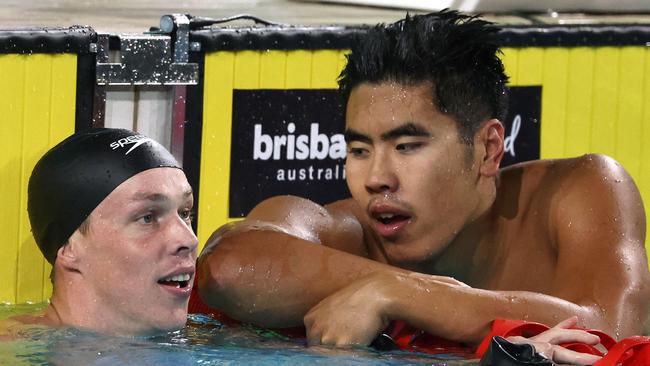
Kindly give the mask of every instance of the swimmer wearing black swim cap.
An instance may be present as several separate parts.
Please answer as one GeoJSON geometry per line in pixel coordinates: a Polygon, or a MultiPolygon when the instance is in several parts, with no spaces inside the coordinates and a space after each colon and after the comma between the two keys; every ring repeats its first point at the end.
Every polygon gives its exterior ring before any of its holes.
{"type": "Polygon", "coordinates": [[[127,179],[140,172],[157,167],[172,167],[182,169],[173,156],[159,143],[145,136],[126,129],[97,128],[74,134],[57,145],[44,155],[36,165],[29,180],[28,195],[28,211],[34,237],[45,258],[53,265],[56,258],[57,251],[86,219],[97,205],[118,186],[127,179]]]}
{"type": "Polygon", "coordinates": [[[191,226],[193,199],[192,189],[178,163],[163,146],[149,138],[131,131],[118,129],[93,129],[70,136],[44,155],[33,170],[28,189],[28,209],[34,237],[45,257],[52,265],[53,292],[44,315],[33,322],[48,325],[65,325],[97,332],[128,336],[147,336],[180,329],[187,321],[187,307],[195,273],[195,264],[198,242],[191,226]]]}

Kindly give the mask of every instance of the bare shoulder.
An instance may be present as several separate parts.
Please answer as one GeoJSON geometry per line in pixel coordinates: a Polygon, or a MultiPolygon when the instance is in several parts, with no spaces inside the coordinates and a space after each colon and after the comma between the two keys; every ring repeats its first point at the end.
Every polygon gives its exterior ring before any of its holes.
{"type": "Polygon", "coordinates": [[[620,163],[608,156],[597,154],[589,154],[577,158],[557,160],[553,161],[554,167],[549,168],[549,175],[557,181],[553,194],[554,213],[558,215],[557,219],[568,218],[567,214],[575,213],[576,209],[580,209],[585,216],[597,219],[607,226],[620,226],[620,229],[632,233],[636,233],[635,237],[643,244],[645,233],[645,214],[641,197],[638,189],[632,178],[620,163]]]}
{"type": "Polygon", "coordinates": [[[333,226],[327,232],[329,236],[323,240],[328,246],[354,254],[366,257],[376,257],[374,250],[370,250],[370,242],[374,241],[374,236],[370,235],[372,231],[365,219],[362,208],[351,198],[334,202],[325,206],[332,220],[333,226]]]}
{"type": "Polygon", "coordinates": [[[10,341],[15,340],[21,337],[21,331],[24,323],[11,319],[4,319],[0,321],[0,342],[5,341],[10,341]]]}
{"type": "Polygon", "coordinates": [[[320,234],[343,231],[360,230],[360,224],[356,204],[352,199],[339,200],[324,206],[305,198],[286,195],[273,197],[263,201],[250,212],[245,221],[262,221],[276,224],[293,231],[317,234],[311,241],[321,241],[320,234]]]}
{"type": "Polygon", "coordinates": [[[321,205],[306,198],[289,195],[273,196],[265,200],[256,205],[247,216],[247,219],[251,219],[255,220],[260,219],[267,221],[286,221],[290,216],[305,215],[311,219],[318,219],[322,218],[326,220],[332,219],[335,216],[340,215],[353,214],[355,204],[352,199],[347,199],[341,200],[325,205],[321,205]]]}
{"type": "Polygon", "coordinates": [[[355,202],[350,199],[337,201],[324,206],[305,198],[287,195],[270,197],[261,202],[253,208],[244,220],[238,222],[225,225],[215,231],[205,247],[211,247],[224,237],[239,232],[254,230],[281,232],[308,241],[324,245],[356,254],[363,255],[365,251],[362,226],[359,220],[355,202]]]}
{"type": "Polygon", "coordinates": [[[610,245],[628,243],[632,242],[643,249],[645,238],[645,214],[642,200],[636,184],[621,164],[612,158],[601,154],[591,154],[569,159],[540,160],[517,165],[504,169],[501,175],[510,182],[519,176],[522,195],[529,197],[530,205],[537,209],[543,206],[556,230],[568,231],[575,235],[583,230],[592,232],[606,231],[626,240],[609,240],[610,245]]]}
{"type": "MultiPolygon", "coordinates": [[[[511,166],[502,170],[500,174],[501,179],[506,182],[507,189],[516,184],[518,192],[525,196],[530,197],[530,201],[541,200],[549,205],[549,215],[557,214],[556,220],[564,218],[573,211],[585,209],[596,216],[605,217],[621,214],[626,219],[633,219],[634,225],[645,227],[645,215],[643,205],[639,191],[633,180],[621,164],[612,158],[601,154],[589,154],[580,157],[564,159],[537,160],[511,166]]],[[[544,203],[532,203],[537,206],[544,203]]]]}
{"type": "Polygon", "coordinates": [[[20,316],[15,316],[5,319],[0,320],[0,341],[11,341],[20,339],[26,337],[26,331],[28,326],[33,325],[41,325],[50,326],[52,325],[44,315],[34,316],[36,315],[18,315],[20,316]]]}
{"type": "Polygon", "coordinates": [[[584,178],[595,184],[594,179],[605,184],[605,185],[615,183],[623,183],[623,186],[631,185],[636,193],[638,191],[632,179],[621,164],[613,158],[602,154],[587,154],[582,156],[568,159],[540,160],[541,164],[551,169],[555,172],[560,173],[559,178],[571,178],[575,179],[584,178]]]}

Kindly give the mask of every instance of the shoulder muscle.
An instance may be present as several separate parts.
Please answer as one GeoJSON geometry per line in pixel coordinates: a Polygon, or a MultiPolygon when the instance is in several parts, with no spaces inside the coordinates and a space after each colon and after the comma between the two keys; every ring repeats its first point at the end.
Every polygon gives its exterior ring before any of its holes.
{"type": "Polygon", "coordinates": [[[354,211],[354,203],[349,200],[341,200],[325,206],[320,205],[310,200],[295,196],[274,196],[261,202],[250,212],[246,219],[231,226],[227,231],[246,231],[251,229],[277,231],[286,233],[304,240],[320,244],[354,254],[366,256],[362,227],[354,211]]]}

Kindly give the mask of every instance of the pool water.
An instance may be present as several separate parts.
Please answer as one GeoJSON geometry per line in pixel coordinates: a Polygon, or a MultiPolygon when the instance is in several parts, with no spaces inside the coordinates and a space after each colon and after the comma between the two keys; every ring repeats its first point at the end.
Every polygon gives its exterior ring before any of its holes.
{"type": "MultiPolygon", "coordinates": [[[[324,348],[307,348],[302,340],[292,340],[270,331],[248,327],[227,327],[209,317],[201,315],[189,315],[187,326],[181,330],[156,337],[136,338],[112,337],[69,328],[50,328],[39,326],[32,326],[25,329],[26,337],[18,340],[0,342],[0,365],[145,365],[163,366],[168,365],[237,365],[241,364],[264,365],[431,365],[435,366],[476,365],[478,360],[467,360],[472,355],[460,355],[456,354],[434,355],[396,351],[382,352],[367,348],[351,350],[324,348]]],[[[38,314],[46,304],[30,305],[0,305],[0,320],[19,314],[38,314]]]]}

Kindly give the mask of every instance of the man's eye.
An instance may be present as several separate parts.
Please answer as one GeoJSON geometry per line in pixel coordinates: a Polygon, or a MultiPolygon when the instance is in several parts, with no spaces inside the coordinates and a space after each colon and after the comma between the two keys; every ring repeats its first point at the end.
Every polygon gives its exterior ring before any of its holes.
{"type": "Polygon", "coordinates": [[[140,219],[143,223],[148,224],[153,222],[154,220],[154,215],[152,214],[149,214],[142,216],[140,219]]]}
{"type": "Polygon", "coordinates": [[[363,148],[357,148],[349,147],[347,153],[350,155],[356,157],[363,157],[368,155],[368,150],[363,148]]]}
{"type": "Polygon", "coordinates": [[[183,210],[179,212],[179,216],[182,217],[180,218],[186,221],[191,222],[193,218],[193,214],[192,210],[183,210]]]}
{"type": "Polygon", "coordinates": [[[396,146],[396,150],[402,152],[406,152],[415,150],[423,146],[423,143],[419,142],[413,142],[411,143],[405,143],[397,144],[396,146]]]}

